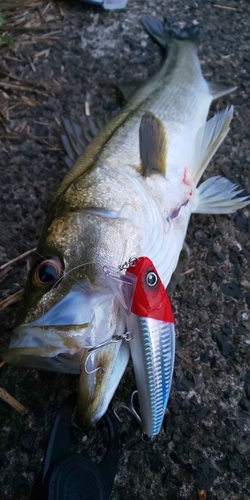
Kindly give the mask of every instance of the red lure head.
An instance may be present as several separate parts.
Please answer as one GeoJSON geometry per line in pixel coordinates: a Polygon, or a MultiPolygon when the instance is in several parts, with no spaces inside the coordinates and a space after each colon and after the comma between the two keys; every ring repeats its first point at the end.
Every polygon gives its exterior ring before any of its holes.
{"type": "Polygon", "coordinates": [[[151,318],[173,323],[174,321],[173,315],[169,298],[162,282],[151,260],[146,257],[141,257],[134,260],[132,265],[127,269],[126,273],[134,275],[137,279],[131,305],[131,312],[139,316],[151,318]]]}

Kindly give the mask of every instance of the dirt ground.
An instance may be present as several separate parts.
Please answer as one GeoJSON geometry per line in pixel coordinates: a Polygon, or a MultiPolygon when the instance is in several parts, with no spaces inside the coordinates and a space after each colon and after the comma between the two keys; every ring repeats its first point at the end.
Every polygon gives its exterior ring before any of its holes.
{"type": "MultiPolygon", "coordinates": [[[[0,265],[36,246],[46,212],[47,204],[67,171],[59,136],[61,115],[81,116],[88,101],[91,113],[106,116],[113,114],[119,107],[113,88],[106,83],[147,78],[159,66],[162,56],[158,47],[147,36],[140,23],[141,14],[152,14],[176,22],[194,21],[202,25],[206,36],[199,50],[203,72],[208,80],[238,86],[236,91],[212,108],[212,112],[233,103],[235,110],[230,133],[207,170],[206,176],[216,173],[223,174],[250,194],[249,166],[250,162],[250,3],[246,0],[191,1],[173,0],[129,0],[126,10],[110,12],[79,2],[12,1],[0,6],[0,11],[5,22],[0,29],[0,171],[0,265]]],[[[155,441],[148,443],[142,441],[140,428],[130,415],[126,414],[120,427],[120,460],[111,500],[154,500],[162,498],[169,500],[249,500],[250,496],[250,257],[250,207],[230,216],[192,216],[187,235],[187,242],[191,251],[189,269],[193,269],[170,295],[175,312],[177,339],[176,360],[173,385],[162,431],[155,441]]],[[[0,500],[29,500],[34,475],[39,472],[50,428],[56,411],[63,399],[77,387],[77,377],[66,375],[14,368],[4,364],[0,369],[0,385],[30,411],[22,415],[0,399],[0,500]]],[[[23,288],[27,274],[27,261],[23,259],[15,264],[0,284],[1,300],[23,288]]],[[[18,305],[14,304],[1,311],[0,353],[8,346],[18,305]]],[[[132,367],[129,366],[112,403],[128,402],[131,391],[135,388],[132,367]]],[[[85,450],[95,459],[101,449],[101,435],[92,430],[83,438],[85,450]]],[[[73,428],[71,437],[76,445],[80,434],[73,428]]]]}

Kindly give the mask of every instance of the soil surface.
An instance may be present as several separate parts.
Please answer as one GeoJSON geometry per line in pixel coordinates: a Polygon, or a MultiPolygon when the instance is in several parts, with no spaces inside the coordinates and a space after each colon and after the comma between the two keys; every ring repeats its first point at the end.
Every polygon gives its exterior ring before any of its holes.
{"type": "MultiPolygon", "coordinates": [[[[49,201],[68,170],[63,161],[63,152],[59,136],[61,115],[81,116],[88,101],[91,113],[107,117],[120,109],[113,88],[108,82],[122,82],[145,78],[153,73],[163,59],[159,47],[150,40],[140,24],[141,14],[152,14],[173,22],[196,22],[203,26],[206,37],[198,49],[203,71],[208,80],[237,86],[237,91],[213,106],[212,112],[233,103],[235,111],[230,132],[204,175],[223,174],[250,194],[249,166],[250,160],[250,3],[246,0],[191,1],[129,0],[125,10],[111,12],[78,2],[9,2],[9,8],[0,7],[5,22],[0,31],[0,164],[1,168],[0,197],[0,265],[36,246],[49,201]]],[[[129,413],[122,414],[123,422],[119,425],[120,439],[120,461],[110,500],[191,500],[195,499],[222,500],[250,500],[250,282],[250,207],[230,216],[192,215],[187,236],[187,243],[191,252],[188,268],[193,269],[170,295],[175,313],[177,340],[175,371],[171,394],[161,434],[152,442],[143,442],[138,424],[129,413]]],[[[0,399],[0,500],[29,500],[34,475],[39,472],[51,425],[56,411],[65,397],[77,388],[77,377],[15,368],[4,364],[0,370],[1,386],[30,411],[22,415],[0,399]]],[[[27,274],[27,262],[21,259],[10,271],[0,285],[2,299],[23,288],[27,274]]],[[[83,442],[84,449],[93,459],[100,458],[102,451],[102,433],[92,429],[84,436],[72,425],[72,439],[76,446],[83,442]]],[[[8,346],[18,306],[14,304],[1,312],[1,353],[8,346]]],[[[128,401],[135,385],[132,367],[130,364],[111,405],[128,401]]]]}

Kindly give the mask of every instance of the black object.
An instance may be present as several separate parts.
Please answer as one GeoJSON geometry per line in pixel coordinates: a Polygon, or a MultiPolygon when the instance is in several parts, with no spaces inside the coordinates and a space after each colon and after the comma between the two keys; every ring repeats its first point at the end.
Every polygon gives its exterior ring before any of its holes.
{"type": "Polygon", "coordinates": [[[108,429],[109,437],[109,444],[105,455],[99,466],[94,462],[80,453],[71,452],[70,435],[69,433],[71,416],[76,404],[76,393],[73,393],[63,402],[56,415],[52,428],[44,460],[42,471],[35,480],[31,496],[31,500],[106,500],[109,498],[113,485],[118,463],[118,437],[115,426],[108,412],[103,417],[108,429]]]}

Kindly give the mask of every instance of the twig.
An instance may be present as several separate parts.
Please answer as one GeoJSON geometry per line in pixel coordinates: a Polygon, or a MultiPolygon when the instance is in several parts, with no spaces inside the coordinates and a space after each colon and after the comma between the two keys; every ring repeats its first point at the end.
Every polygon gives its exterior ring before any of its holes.
{"type": "Polygon", "coordinates": [[[6,363],[7,362],[4,361],[0,362],[0,368],[2,368],[6,363]]]}
{"type": "Polygon", "coordinates": [[[6,279],[6,277],[12,268],[11,266],[8,266],[4,268],[5,269],[1,271],[0,269],[0,283],[6,279]]]}
{"type": "Polygon", "coordinates": [[[60,151],[63,149],[61,148],[57,148],[52,145],[54,144],[49,143],[48,140],[42,137],[34,136],[27,134],[20,134],[22,133],[15,135],[10,135],[4,134],[6,135],[0,135],[0,140],[25,140],[30,139],[28,140],[33,140],[43,145],[45,144],[46,145],[50,147],[48,148],[47,149],[53,148],[50,150],[56,151],[60,151]]]}
{"type": "MultiPolygon", "coordinates": [[[[6,68],[1,66],[0,68],[0,72],[5,76],[15,81],[21,82],[27,85],[29,85],[33,87],[42,87],[46,89],[47,90],[51,89],[51,85],[45,82],[46,83],[39,82],[35,82],[31,80],[19,77],[16,76],[10,73],[6,68]]],[[[15,60],[19,62],[21,61],[15,58],[10,58],[10,57],[7,59],[15,60]]]]}
{"type": "MultiPolygon", "coordinates": [[[[52,27],[54,30],[58,30],[55,32],[57,33],[59,29],[61,33],[61,27],[60,25],[50,26],[37,27],[29,25],[25,26],[13,26],[10,24],[8,25],[7,23],[4,25],[5,31],[10,31],[15,32],[19,31],[24,32],[30,31],[35,32],[43,32],[41,31],[51,30],[52,27]]],[[[51,32],[54,33],[54,32],[55,31],[51,32]]]]}
{"type": "Polygon", "coordinates": [[[204,490],[199,490],[198,493],[198,500],[206,500],[207,496],[206,491],[204,490]]]}
{"type": "Polygon", "coordinates": [[[2,87],[8,89],[14,89],[22,91],[33,92],[44,97],[49,97],[49,94],[42,91],[38,90],[35,88],[31,88],[19,85],[12,83],[13,84],[6,82],[0,82],[0,87],[2,87]]]}
{"type": "Polygon", "coordinates": [[[9,296],[5,299],[0,302],[0,310],[2,310],[8,307],[8,306],[17,302],[20,301],[24,293],[24,289],[22,289],[9,296]]]}
{"type": "Polygon", "coordinates": [[[9,121],[8,117],[0,107],[0,116],[3,116],[1,117],[7,121],[9,121]]]}
{"type": "Polygon", "coordinates": [[[213,4],[214,7],[223,9],[228,10],[237,10],[236,8],[232,7],[226,6],[215,4],[213,4]]]}
{"type": "Polygon", "coordinates": [[[182,276],[189,274],[195,270],[195,268],[190,268],[192,269],[189,269],[184,272],[179,275],[182,276]]]}
{"type": "Polygon", "coordinates": [[[22,259],[26,257],[32,253],[36,251],[36,247],[32,249],[27,251],[26,252],[11,260],[4,264],[0,267],[0,271],[1,271],[7,267],[22,259]]]}
{"type": "Polygon", "coordinates": [[[6,390],[1,387],[0,388],[0,398],[12,407],[17,411],[22,414],[24,414],[28,413],[28,409],[25,407],[8,393],[6,390]]]}

